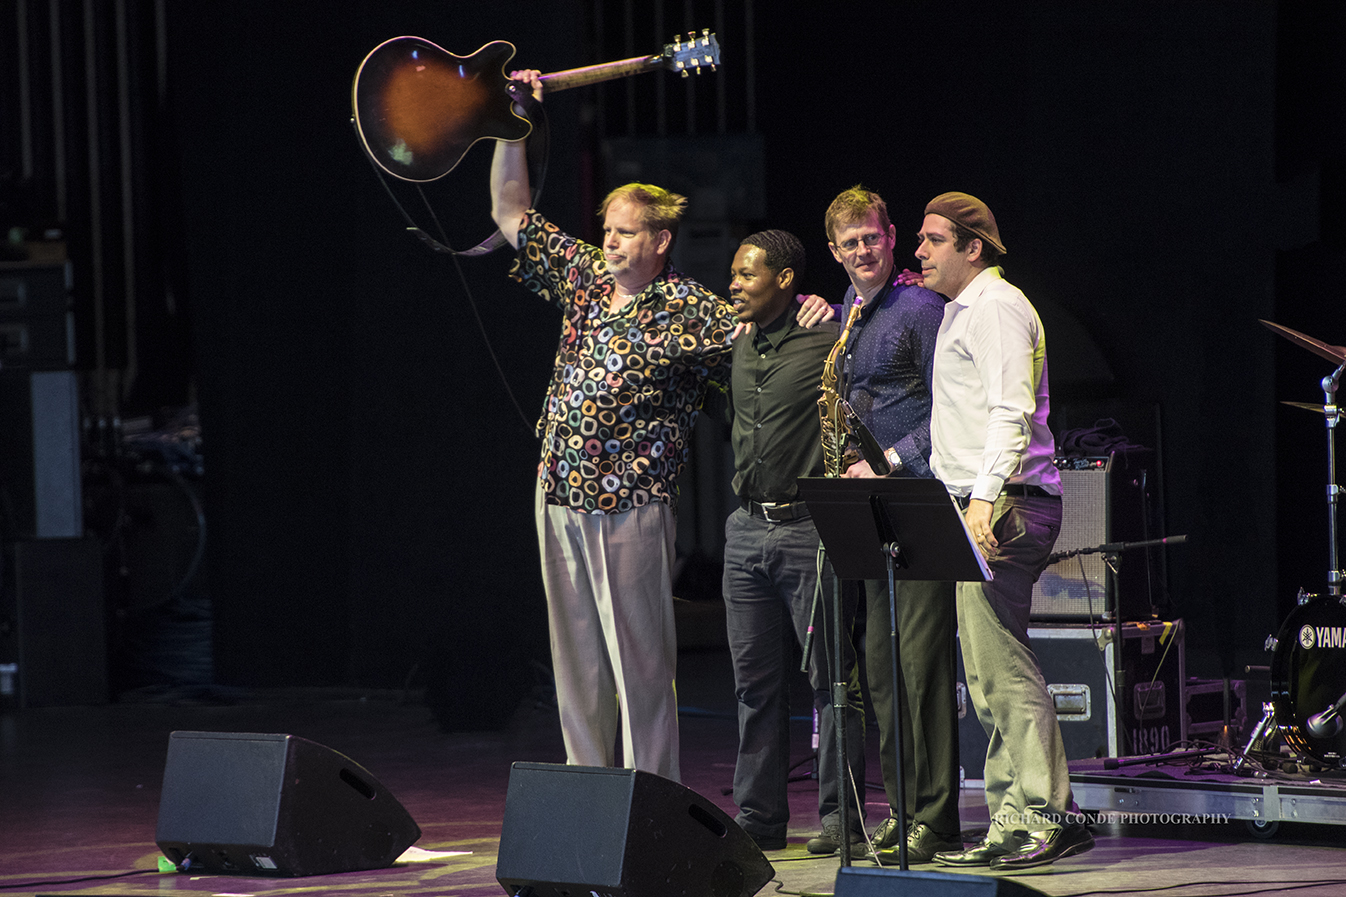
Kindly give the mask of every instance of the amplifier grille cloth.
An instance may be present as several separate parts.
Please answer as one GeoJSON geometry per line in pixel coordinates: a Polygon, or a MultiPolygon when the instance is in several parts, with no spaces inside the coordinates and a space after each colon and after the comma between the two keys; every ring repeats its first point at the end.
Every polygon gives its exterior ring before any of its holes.
{"type": "MultiPolygon", "coordinates": [[[[1092,616],[1101,617],[1113,604],[1103,554],[1093,553],[1062,560],[1048,566],[1034,586],[1031,609],[1031,619],[1074,618],[1089,618],[1092,603],[1092,616]]],[[[1107,468],[1060,471],[1063,490],[1062,526],[1054,550],[1058,552],[1092,547],[1112,541],[1109,530],[1110,476],[1107,468]]]]}

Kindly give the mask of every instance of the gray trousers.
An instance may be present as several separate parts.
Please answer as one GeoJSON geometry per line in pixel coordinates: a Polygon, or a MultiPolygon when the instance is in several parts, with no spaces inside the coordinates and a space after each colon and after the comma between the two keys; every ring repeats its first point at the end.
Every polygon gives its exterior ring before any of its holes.
{"type": "Polygon", "coordinates": [[[1001,495],[994,506],[992,531],[999,544],[987,561],[995,577],[990,583],[959,583],[957,589],[958,628],[971,702],[989,739],[985,767],[985,794],[992,821],[987,840],[1002,847],[1013,848],[1021,841],[1021,832],[1047,831],[1061,826],[1063,816],[1074,809],[1066,757],[1054,705],[1027,635],[1033,585],[1045,567],[1060,528],[1062,502],[1056,499],[1039,497],[1012,497],[1001,495]]]}
{"type": "Polygon", "coordinates": [[[546,503],[539,483],[535,507],[544,584],[546,590],[553,671],[568,764],[612,767],[619,718],[624,765],[680,781],[679,742],[675,681],[677,651],[670,568],[675,555],[676,523],[671,507],[660,501],[622,514],[586,514],[546,503]]]}

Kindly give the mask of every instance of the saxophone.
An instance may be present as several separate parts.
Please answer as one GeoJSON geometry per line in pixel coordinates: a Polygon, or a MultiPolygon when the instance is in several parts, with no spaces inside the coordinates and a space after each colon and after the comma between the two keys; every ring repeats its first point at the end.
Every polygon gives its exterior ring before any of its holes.
{"type": "Polygon", "coordinates": [[[864,297],[857,296],[849,312],[839,337],[828,355],[823,368],[821,383],[822,394],[818,400],[824,460],[824,477],[840,477],[844,469],[844,459],[846,446],[850,433],[844,416],[843,401],[837,390],[836,361],[843,351],[850,332],[863,307],[864,297]]]}

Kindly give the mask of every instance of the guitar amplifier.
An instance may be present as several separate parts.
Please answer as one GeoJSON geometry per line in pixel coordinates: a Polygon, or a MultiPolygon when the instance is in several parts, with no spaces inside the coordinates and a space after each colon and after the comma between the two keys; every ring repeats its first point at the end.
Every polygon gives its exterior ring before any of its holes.
{"type": "MultiPolygon", "coordinates": [[[[1148,468],[1141,464],[1129,464],[1114,456],[1056,460],[1063,488],[1063,512],[1061,529],[1053,551],[1059,553],[1117,542],[1143,541],[1156,537],[1149,525],[1152,487],[1148,468]]],[[[1033,588],[1030,619],[1042,622],[1145,620],[1152,616],[1151,584],[1159,575],[1150,553],[1158,549],[1139,549],[1119,555],[1119,574],[1111,572],[1102,553],[1082,554],[1048,565],[1033,588]]]]}

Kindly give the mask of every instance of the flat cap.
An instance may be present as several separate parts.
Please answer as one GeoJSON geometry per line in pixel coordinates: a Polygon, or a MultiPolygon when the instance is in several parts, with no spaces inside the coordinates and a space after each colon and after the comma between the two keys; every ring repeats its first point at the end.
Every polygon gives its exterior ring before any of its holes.
{"type": "Polygon", "coordinates": [[[968,194],[959,192],[946,192],[929,201],[924,214],[939,214],[957,223],[991,244],[1003,254],[1008,253],[1000,239],[995,218],[984,202],[968,194]]]}

